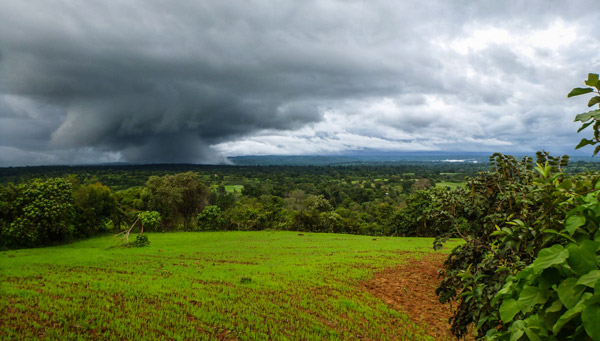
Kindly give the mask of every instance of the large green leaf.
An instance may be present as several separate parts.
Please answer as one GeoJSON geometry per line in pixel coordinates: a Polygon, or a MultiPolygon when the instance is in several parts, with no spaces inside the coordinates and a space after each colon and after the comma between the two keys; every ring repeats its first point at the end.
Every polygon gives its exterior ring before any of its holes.
{"type": "Polygon", "coordinates": [[[534,273],[538,274],[545,269],[554,265],[562,263],[568,258],[569,252],[562,245],[556,244],[551,247],[543,249],[539,251],[538,256],[535,260],[533,264],[533,269],[534,273]]]}
{"type": "Polygon", "coordinates": [[[557,292],[560,300],[567,309],[573,308],[579,301],[582,295],[585,290],[585,286],[581,285],[577,285],[577,278],[568,278],[560,283],[557,288],[557,292]]]}
{"type": "Polygon", "coordinates": [[[511,324],[508,331],[510,332],[510,341],[516,341],[518,340],[523,336],[524,332],[525,325],[524,321],[520,320],[518,320],[511,324]]]}
{"type": "Polygon", "coordinates": [[[559,311],[562,309],[563,305],[560,299],[557,299],[559,300],[555,300],[546,310],[546,313],[558,312],[559,311]]]}
{"type": "Polygon", "coordinates": [[[575,148],[576,149],[578,149],[588,145],[592,145],[596,142],[594,141],[589,139],[583,138],[575,148]]]}
{"type": "Polygon", "coordinates": [[[585,84],[589,86],[596,87],[596,85],[598,85],[599,80],[599,76],[598,74],[590,73],[588,74],[588,78],[585,82],[585,84]]]}
{"type": "Polygon", "coordinates": [[[593,340],[600,340],[600,307],[597,303],[593,303],[586,306],[582,311],[581,317],[585,330],[590,338],[593,340]]]}
{"type": "Polygon", "coordinates": [[[600,103],[600,96],[595,96],[590,99],[588,103],[588,107],[590,107],[596,104],[600,103]]]}
{"type": "Polygon", "coordinates": [[[595,122],[593,119],[592,121],[590,121],[586,123],[582,124],[582,125],[577,131],[578,134],[580,132],[595,122]]]}
{"type": "Polygon", "coordinates": [[[591,271],[597,269],[596,255],[596,251],[598,243],[590,240],[585,240],[579,244],[570,244],[566,247],[569,252],[569,256],[567,261],[569,265],[577,275],[582,276],[589,273],[591,271]]]}
{"type": "Polygon", "coordinates": [[[585,293],[580,301],[572,308],[566,311],[557,321],[552,328],[552,330],[555,335],[559,333],[563,326],[567,323],[572,319],[578,316],[582,311],[586,300],[590,298],[593,295],[590,293],[585,293]]]}
{"type": "Polygon", "coordinates": [[[568,97],[572,97],[577,96],[595,91],[591,88],[574,88],[568,95],[568,97]]]}
{"type": "Polygon", "coordinates": [[[537,286],[525,286],[519,295],[518,302],[520,310],[524,313],[530,312],[535,305],[536,304],[546,302],[540,290],[537,286]]]}
{"type": "Polygon", "coordinates": [[[518,303],[515,299],[509,298],[511,299],[504,299],[499,310],[501,320],[502,318],[503,323],[507,323],[511,321],[514,317],[520,310],[520,308],[518,303]]]}
{"type": "Polygon", "coordinates": [[[597,119],[600,118],[600,109],[596,109],[598,110],[594,110],[584,113],[583,113],[576,115],[574,121],[586,122],[587,121],[591,118],[597,119]]]}
{"type": "Polygon", "coordinates": [[[570,235],[574,235],[573,234],[577,228],[584,225],[586,220],[584,216],[578,215],[574,215],[569,217],[568,217],[565,222],[565,228],[569,233],[570,235]]]}
{"type": "Polygon", "coordinates": [[[600,270],[593,270],[588,273],[587,274],[580,277],[577,283],[579,285],[584,285],[589,287],[594,288],[596,284],[600,278],[600,270]]]}

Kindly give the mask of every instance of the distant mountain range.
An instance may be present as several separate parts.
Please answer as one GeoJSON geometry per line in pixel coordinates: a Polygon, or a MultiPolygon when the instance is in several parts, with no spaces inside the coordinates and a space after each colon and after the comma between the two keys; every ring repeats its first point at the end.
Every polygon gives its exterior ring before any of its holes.
{"type": "MultiPolygon", "coordinates": [[[[491,153],[484,153],[420,152],[407,153],[361,153],[337,155],[256,155],[229,157],[229,159],[234,165],[247,166],[264,166],[279,165],[306,166],[311,165],[316,166],[339,165],[392,164],[437,163],[455,163],[488,164],[491,153]]],[[[571,156],[571,162],[583,161],[590,162],[599,162],[600,158],[594,158],[586,156],[571,156]]],[[[520,158],[527,154],[512,154],[520,158]]],[[[535,159],[535,154],[531,155],[535,159]]]]}

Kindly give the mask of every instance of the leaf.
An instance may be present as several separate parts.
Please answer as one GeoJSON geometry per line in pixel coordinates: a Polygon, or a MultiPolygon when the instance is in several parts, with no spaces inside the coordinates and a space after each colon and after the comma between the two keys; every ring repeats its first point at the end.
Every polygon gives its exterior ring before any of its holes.
{"type": "Polygon", "coordinates": [[[593,88],[574,88],[567,96],[568,98],[581,95],[584,94],[586,94],[594,91],[593,88]]]}
{"type": "Polygon", "coordinates": [[[569,233],[572,236],[576,229],[585,224],[585,217],[584,217],[580,215],[574,215],[569,217],[568,217],[565,222],[565,228],[569,233]]]}
{"type": "Polygon", "coordinates": [[[591,271],[585,275],[581,276],[577,282],[577,285],[584,285],[589,287],[594,288],[597,282],[600,277],[600,270],[593,270],[591,271]]]}
{"type": "Polygon", "coordinates": [[[592,121],[582,124],[582,125],[577,131],[578,134],[580,132],[589,126],[590,125],[594,123],[595,121],[592,120],[592,121]]]}
{"type": "Polygon", "coordinates": [[[598,109],[596,110],[591,111],[584,113],[583,113],[576,115],[574,121],[586,122],[587,121],[591,118],[597,119],[600,118],[600,110],[598,109]]]}
{"type": "Polygon", "coordinates": [[[596,143],[594,141],[589,139],[583,138],[580,142],[575,148],[576,149],[578,149],[588,145],[592,145],[596,143]]]}
{"type": "Polygon", "coordinates": [[[520,339],[523,336],[524,332],[524,321],[520,320],[518,320],[511,324],[509,328],[510,336],[510,341],[516,341],[520,339]]]}
{"type": "Polygon", "coordinates": [[[545,303],[545,300],[540,290],[537,286],[525,286],[519,295],[518,302],[521,311],[524,313],[530,312],[535,305],[539,303],[545,303]]]}
{"type": "Polygon", "coordinates": [[[538,287],[543,291],[547,290],[553,286],[558,284],[561,281],[562,277],[559,270],[555,268],[549,268],[544,270],[538,278],[538,287]]]}
{"type": "Polygon", "coordinates": [[[568,250],[564,249],[562,245],[556,244],[551,247],[543,249],[539,251],[538,256],[535,260],[533,264],[533,269],[534,273],[538,274],[547,268],[557,264],[563,263],[567,258],[569,254],[568,250]]]}
{"type": "Polygon", "coordinates": [[[563,326],[578,315],[580,314],[583,309],[585,301],[593,295],[590,293],[585,293],[582,298],[577,305],[572,308],[568,310],[560,317],[552,328],[552,330],[555,335],[559,333],[563,326]]]}
{"type": "Polygon", "coordinates": [[[515,299],[510,298],[510,299],[503,300],[499,310],[501,320],[505,323],[507,323],[513,320],[514,316],[520,311],[519,305],[515,299]]]}
{"type": "Polygon", "coordinates": [[[590,73],[588,74],[588,78],[585,82],[586,85],[594,87],[598,84],[599,80],[599,76],[598,74],[590,73]]]}
{"type": "Polygon", "coordinates": [[[593,155],[591,156],[595,156],[599,151],[600,153],[600,146],[597,146],[594,151],[593,155]]]}
{"type": "Polygon", "coordinates": [[[597,268],[596,261],[596,249],[598,243],[590,240],[585,240],[578,245],[576,244],[569,244],[567,248],[569,252],[569,257],[567,261],[570,267],[574,270],[577,275],[582,276],[597,268]]]}
{"type": "Polygon", "coordinates": [[[600,103],[600,96],[595,96],[590,99],[588,103],[588,107],[591,107],[596,104],[600,103]]]}
{"type": "Polygon", "coordinates": [[[564,306],[568,309],[570,309],[574,307],[580,299],[582,294],[585,290],[585,286],[581,285],[577,285],[577,278],[568,278],[560,283],[557,288],[557,292],[560,300],[564,306]]]}
{"type": "Polygon", "coordinates": [[[595,303],[586,306],[582,312],[581,317],[585,330],[592,340],[600,340],[600,306],[595,303]]]}
{"type": "Polygon", "coordinates": [[[546,309],[546,313],[558,312],[559,311],[562,309],[563,305],[560,299],[559,300],[555,300],[551,305],[551,306],[546,309]]]}

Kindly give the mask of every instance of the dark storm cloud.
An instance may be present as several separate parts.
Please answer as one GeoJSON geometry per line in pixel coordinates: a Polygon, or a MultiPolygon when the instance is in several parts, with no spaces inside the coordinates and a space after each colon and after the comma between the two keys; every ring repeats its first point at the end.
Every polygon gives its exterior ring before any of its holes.
{"type": "MultiPolygon", "coordinates": [[[[108,161],[157,162],[219,162],[224,160],[218,151],[228,154],[274,151],[319,152],[319,144],[343,142],[339,149],[359,147],[362,142],[386,146],[396,133],[399,141],[422,141],[406,148],[436,148],[446,142],[449,128],[457,146],[465,135],[476,139],[493,131],[506,144],[517,139],[507,129],[532,123],[527,116],[498,119],[549,94],[543,90],[532,89],[533,97],[523,100],[514,85],[528,86],[552,76],[569,82],[581,76],[580,68],[562,75],[550,75],[553,66],[533,65],[511,41],[491,43],[473,53],[469,37],[480,28],[495,27],[509,30],[519,45],[520,34],[546,29],[558,20],[577,25],[597,16],[595,1],[538,1],[484,2],[412,1],[282,1],[275,3],[263,1],[238,2],[222,1],[180,2],[146,1],[4,1],[0,5],[0,165],[108,161]],[[476,114],[487,116],[479,126],[472,124],[476,114]],[[315,142],[312,149],[302,150],[302,140],[315,142]],[[281,134],[295,134],[299,137],[281,138],[281,134]],[[346,126],[361,121],[361,128],[346,126]],[[270,131],[273,137],[260,138],[270,131]]],[[[564,62],[579,61],[585,53],[597,67],[599,61],[591,52],[577,51],[564,56],[564,62]]],[[[540,48],[531,53],[542,62],[555,57],[553,50],[540,48]]],[[[598,44],[594,36],[578,36],[580,43],[598,44]]]]}

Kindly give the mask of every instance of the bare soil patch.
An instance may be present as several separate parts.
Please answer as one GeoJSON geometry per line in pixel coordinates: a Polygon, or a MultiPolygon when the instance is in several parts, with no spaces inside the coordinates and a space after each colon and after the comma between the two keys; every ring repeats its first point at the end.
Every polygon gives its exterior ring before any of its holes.
{"type": "Polygon", "coordinates": [[[384,270],[375,274],[373,278],[367,282],[363,282],[362,287],[391,307],[408,315],[410,319],[422,325],[426,330],[427,334],[437,339],[454,339],[450,331],[450,325],[448,321],[451,316],[451,308],[449,304],[442,304],[438,301],[435,291],[439,281],[438,276],[438,269],[442,268],[442,264],[447,255],[428,253],[416,259],[409,260],[406,264],[384,270]]]}

